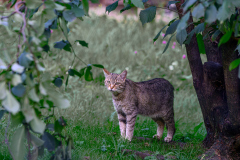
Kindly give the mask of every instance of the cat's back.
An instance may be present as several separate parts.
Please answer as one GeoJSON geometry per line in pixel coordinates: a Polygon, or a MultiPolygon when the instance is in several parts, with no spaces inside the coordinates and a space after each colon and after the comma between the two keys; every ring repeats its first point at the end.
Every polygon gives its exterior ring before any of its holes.
{"type": "Polygon", "coordinates": [[[139,88],[145,90],[150,90],[158,92],[165,91],[173,92],[174,89],[170,82],[163,78],[154,78],[156,79],[152,79],[147,81],[137,82],[135,82],[138,87],[139,88]]]}

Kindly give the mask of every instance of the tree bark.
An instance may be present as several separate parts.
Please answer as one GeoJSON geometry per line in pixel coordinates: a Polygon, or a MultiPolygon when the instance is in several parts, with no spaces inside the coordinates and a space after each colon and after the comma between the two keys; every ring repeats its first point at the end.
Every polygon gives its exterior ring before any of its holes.
{"type": "MultiPolygon", "coordinates": [[[[207,135],[203,141],[204,146],[210,149],[204,154],[205,158],[214,159],[240,159],[240,88],[240,81],[238,77],[238,68],[231,71],[229,71],[229,66],[232,61],[240,57],[235,49],[237,46],[237,40],[231,39],[226,43],[222,45],[218,49],[218,42],[220,38],[218,37],[217,41],[212,42],[210,37],[204,40],[205,50],[206,50],[207,62],[202,64],[197,42],[196,35],[193,35],[189,45],[186,44],[186,49],[189,63],[192,74],[194,87],[196,92],[203,116],[205,126],[207,131],[207,135]]],[[[176,3],[176,5],[180,19],[184,14],[181,6],[185,1],[181,0],[180,3],[176,3]]],[[[187,22],[191,25],[186,29],[189,34],[194,28],[192,15],[187,22]]],[[[205,33],[210,30],[208,28],[205,33]]]]}

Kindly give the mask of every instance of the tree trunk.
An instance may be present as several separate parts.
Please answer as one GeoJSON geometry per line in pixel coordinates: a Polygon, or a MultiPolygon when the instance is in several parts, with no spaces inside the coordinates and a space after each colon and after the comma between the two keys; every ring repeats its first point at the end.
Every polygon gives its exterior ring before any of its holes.
{"type": "MultiPolygon", "coordinates": [[[[197,42],[196,35],[194,35],[191,40],[190,44],[186,45],[187,55],[193,78],[193,83],[199,102],[203,116],[205,126],[207,131],[207,135],[203,141],[203,145],[209,149],[203,156],[208,159],[240,159],[240,81],[238,77],[238,68],[237,68],[229,72],[229,66],[232,61],[239,58],[238,53],[235,49],[237,46],[237,41],[231,38],[227,43],[223,44],[218,49],[218,42],[213,42],[212,42],[210,37],[204,40],[207,59],[206,63],[202,64],[197,42]]],[[[181,3],[176,3],[176,5],[180,18],[184,15],[181,6],[184,2],[184,0],[180,0],[181,3]]],[[[192,24],[188,26],[187,31],[189,33],[194,29],[194,25],[192,24]]],[[[190,16],[188,23],[193,22],[192,16],[190,16]]],[[[217,41],[220,39],[218,36],[217,41]]]]}

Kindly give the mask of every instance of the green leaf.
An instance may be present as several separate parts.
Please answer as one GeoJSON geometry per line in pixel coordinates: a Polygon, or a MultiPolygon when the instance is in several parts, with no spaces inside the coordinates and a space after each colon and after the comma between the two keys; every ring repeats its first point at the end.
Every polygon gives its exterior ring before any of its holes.
{"type": "Polygon", "coordinates": [[[182,45],[184,41],[185,41],[187,37],[187,32],[185,28],[184,30],[182,30],[179,32],[177,32],[176,37],[177,40],[180,45],[182,45]]]}
{"type": "Polygon", "coordinates": [[[50,123],[51,124],[47,124],[46,127],[49,131],[54,131],[54,124],[50,123]]]}
{"type": "Polygon", "coordinates": [[[9,7],[11,8],[16,4],[17,0],[11,0],[12,5],[9,7]]]}
{"type": "Polygon", "coordinates": [[[65,41],[62,40],[62,41],[55,42],[54,47],[55,48],[63,49],[66,45],[67,45],[65,41]]]}
{"type": "Polygon", "coordinates": [[[125,12],[123,11],[128,10],[132,8],[131,5],[127,4],[127,6],[120,10],[120,13],[125,12]]]}
{"type": "Polygon", "coordinates": [[[210,5],[206,10],[205,15],[205,22],[209,23],[210,24],[213,22],[215,22],[217,18],[217,10],[214,4],[210,5]]]}
{"type": "Polygon", "coordinates": [[[99,3],[99,0],[89,0],[93,3],[99,3]]]}
{"type": "Polygon", "coordinates": [[[22,66],[27,67],[25,68],[29,67],[30,64],[33,60],[32,54],[29,53],[24,51],[19,57],[18,60],[19,60],[19,64],[22,66]]]}
{"type": "Polygon", "coordinates": [[[86,68],[85,66],[84,68],[83,68],[78,72],[83,76],[86,68]]]}
{"type": "Polygon", "coordinates": [[[186,12],[190,6],[191,6],[195,3],[196,3],[197,0],[188,0],[186,4],[185,4],[183,8],[183,12],[186,12]]]}
{"type": "Polygon", "coordinates": [[[240,58],[238,59],[237,59],[230,63],[229,67],[229,71],[230,71],[238,67],[240,63],[240,58]]]}
{"type": "Polygon", "coordinates": [[[1,59],[0,60],[0,69],[5,69],[3,70],[7,69],[7,66],[5,62],[1,59]]]}
{"type": "Polygon", "coordinates": [[[176,20],[178,21],[175,21],[172,23],[171,24],[167,29],[165,34],[164,37],[164,39],[167,35],[172,34],[176,31],[177,28],[180,21],[181,20],[176,20]]]}
{"type": "Polygon", "coordinates": [[[2,104],[6,110],[15,115],[15,114],[19,112],[20,108],[20,104],[19,103],[14,97],[7,89],[6,92],[6,97],[2,102],[2,104]]]}
{"type": "Polygon", "coordinates": [[[32,143],[34,143],[35,146],[38,147],[42,146],[44,143],[44,141],[39,138],[32,133],[30,131],[30,135],[32,143]]]}
{"type": "Polygon", "coordinates": [[[26,6],[30,9],[35,9],[41,5],[43,3],[42,0],[33,0],[35,1],[31,0],[26,0],[25,3],[26,1],[26,6]]]}
{"type": "Polygon", "coordinates": [[[90,66],[88,66],[86,70],[85,76],[85,80],[88,81],[92,81],[93,79],[92,72],[91,71],[92,67],[90,66]]]}
{"type": "Polygon", "coordinates": [[[66,9],[71,9],[71,5],[70,5],[66,3],[62,3],[58,1],[56,1],[54,2],[62,6],[66,7],[66,9]]]}
{"type": "Polygon", "coordinates": [[[171,40],[174,35],[174,33],[170,38],[167,44],[164,49],[163,53],[166,51],[169,45],[171,40]]]}
{"type": "Polygon", "coordinates": [[[65,37],[67,38],[68,36],[68,31],[67,24],[64,18],[59,18],[60,23],[60,27],[61,26],[65,37]]]}
{"type": "Polygon", "coordinates": [[[67,11],[63,11],[63,16],[66,21],[71,22],[75,20],[76,18],[75,13],[74,12],[70,10],[65,10],[67,11]]]}
{"type": "Polygon", "coordinates": [[[47,148],[48,151],[54,151],[56,147],[60,144],[60,140],[59,142],[54,136],[47,132],[44,132],[44,133],[41,139],[44,141],[44,147],[47,148]]]}
{"type": "Polygon", "coordinates": [[[10,148],[13,155],[14,159],[19,160],[23,160],[25,156],[26,150],[24,143],[25,143],[26,137],[26,133],[25,128],[26,127],[22,126],[18,128],[13,135],[13,139],[12,137],[10,148]]]}
{"type": "Polygon", "coordinates": [[[218,9],[218,13],[216,14],[217,18],[219,21],[223,21],[231,17],[231,15],[235,13],[235,6],[230,2],[232,1],[224,0],[222,6],[218,9]]]}
{"type": "Polygon", "coordinates": [[[1,119],[4,115],[4,113],[7,111],[4,110],[0,110],[0,121],[1,119]]]}
{"type": "Polygon", "coordinates": [[[100,64],[92,64],[92,66],[100,68],[104,68],[104,66],[100,64]]]}
{"type": "Polygon", "coordinates": [[[218,45],[218,47],[222,44],[226,43],[231,37],[233,31],[231,30],[229,31],[221,37],[220,41],[218,45]]]}
{"type": "Polygon", "coordinates": [[[217,37],[218,37],[221,32],[220,30],[216,30],[212,36],[211,40],[212,38],[212,41],[215,41],[217,37]]]}
{"type": "Polygon", "coordinates": [[[74,69],[69,69],[68,71],[68,75],[73,76],[74,76],[74,69]]]}
{"type": "Polygon", "coordinates": [[[135,6],[139,8],[143,8],[142,9],[144,8],[144,4],[143,4],[142,0],[131,0],[131,1],[134,5],[135,6]]]}
{"type": "Polygon", "coordinates": [[[59,122],[57,119],[54,124],[54,128],[55,132],[61,133],[63,128],[63,127],[59,122]]]}
{"type": "Polygon", "coordinates": [[[33,119],[30,123],[30,125],[33,131],[37,133],[43,134],[46,126],[46,124],[35,115],[33,119]]]}
{"type": "Polygon", "coordinates": [[[66,108],[70,107],[70,101],[66,99],[59,96],[53,96],[55,97],[51,96],[53,102],[55,106],[62,109],[66,109],[66,108]]]}
{"type": "Polygon", "coordinates": [[[85,12],[86,16],[87,14],[88,16],[89,6],[88,0],[82,0],[83,8],[85,12]]]}
{"type": "Polygon", "coordinates": [[[141,10],[140,13],[140,20],[142,23],[143,26],[144,24],[150,22],[155,18],[156,12],[156,7],[154,6],[152,6],[144,10],[141,10]]]}
{"type": "Polygon", "coordinates": [[[54,84],[58,87],[60,88],[62,86],[62,82],[63,83],[61,78],[57,78],[54,80],[54,84]]]}
{"type": "Polygon", "coordinates": [[[73,11],[76,17],[83,17],[85,14],[84,10],[81,8],[74,6],[72,6],[74,7],[70,10],[73,11]]]}
{"type": "Polygon", "coordinates": [[[26,89],[24,85],[20,84],[18,84],[18,85],[14,87],[11,89],[13,94],[18,97],[23,97],[23,96],[25,93],[26,89]]]}
{"type": "Polygon", "coordinates": [[[167,26],[169,25],[165,25],[158,33],[153,40],[153,43],[158,39],[163,29],[167,26]]]}
{"type": "Polygon", "coordinates": [[[195,33],[197,34],[204,31],[205,27],[204,23],[202,23],[198,24],[195,28],[195,33]]]}
{"type": "Polygon", "coordinates": [[[21,113],[23,112],[19,112],[15,115],[12,114],[11,117],[11,127],[16,127],[20,125],[20,123],[21,125],[24,119],[25,119],[23,114],[21,113]]]}
{"type": "Polygon", "coordinates": [[[68,72],[69,75],[72,76],[77,75],[80,79],[83,75],[79,73],[79,72],[74,69],[69,69],[68,72]]]}
{"type": "Polygon", "coordinates": [[[180,1],[169,1],[167,7],[168,9],[170,5],[173,4],[180,3],[180,1]]]}
{"type": "Polygon", "coordinates": [[[67,86],[68,84],[68,80],[69,76],[68,74],[65,84],[65,91],[67,86]]]}
{"type": "Polygon", "coordinates": [[[204,10],[204,5],[203,7],[202,3],[200,3],[195,7],[194,8],[192,14],[192,16],[198,19],[204,16],[205,11],[204,10]]]}
{"type": "Polygon", "coordinates": [[[108,12],[108,14],[112,11],[116,9],[118,5],[118,0],[117,1],[110,5],[106,7],[106,12],[108,12]]]}
{"type": "Polygon", "coordinates": [[[197,133],[201,126],[202,126],[203,122],[200,123],[196,126],[194,128],[194,135],[197,133]]]}
{"type": "Polygon", "coordinates": [[[206,54],[205,47],[202,34],[197,34],[197,41],[200,54],[206,54]]]}
{"type": "Polygon", "coordinates": [[[17,63],[14,63],[11,67],[12,71],[13,71],[20,74],[23,73],[24,69],[25,68],[17,63]]]}
{"type": "Polygon", "coordinates": [[[190,12],[189,12],[185,14],[181,19],[177,27],[177,32],[186,28],[187,27],[187,23],[190,16],[190,12]]]}
{"type": "Polygon", "coordinates": [[[77,42],[83,46],[83,47],[87,47],[88,49],[88,43],[84,41],[80,40],[75,40],[75,42],[77,42]]]}
{"type": "Polygon", "coordinates": [[[39,102],[40,100],[38,96],[37,95],[35,88],[32,88],[29,93],[28,95],[30,99],[36,102],[39,102]]]}
{"type": "Polygon", "coordinates": [[[7,96],[7,92],[5,91],[7,91],[6,87],[5,82],[1,82],[0,85],[0,100],[2,100],[7,96]]]}

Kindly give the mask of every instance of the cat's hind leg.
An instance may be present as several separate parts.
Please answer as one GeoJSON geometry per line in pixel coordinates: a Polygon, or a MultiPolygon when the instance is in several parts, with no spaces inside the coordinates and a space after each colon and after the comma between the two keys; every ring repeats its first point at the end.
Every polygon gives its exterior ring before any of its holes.
{"type": "Polygon", "coordinates": [[[121,135],[124,139],[126,136],[126,115],[124,115],[120,113],[118,113],[119,126],[120,128],[121,135]]]}
{"type": "Polygon", "coordinates": [[[157,128],[157,134],[152,137],[154,138],[161,139],[163,134],[164,128],[165,123],[164,122],[162,118],[152,118],[157,124],[158,125],[157,128]]]}

